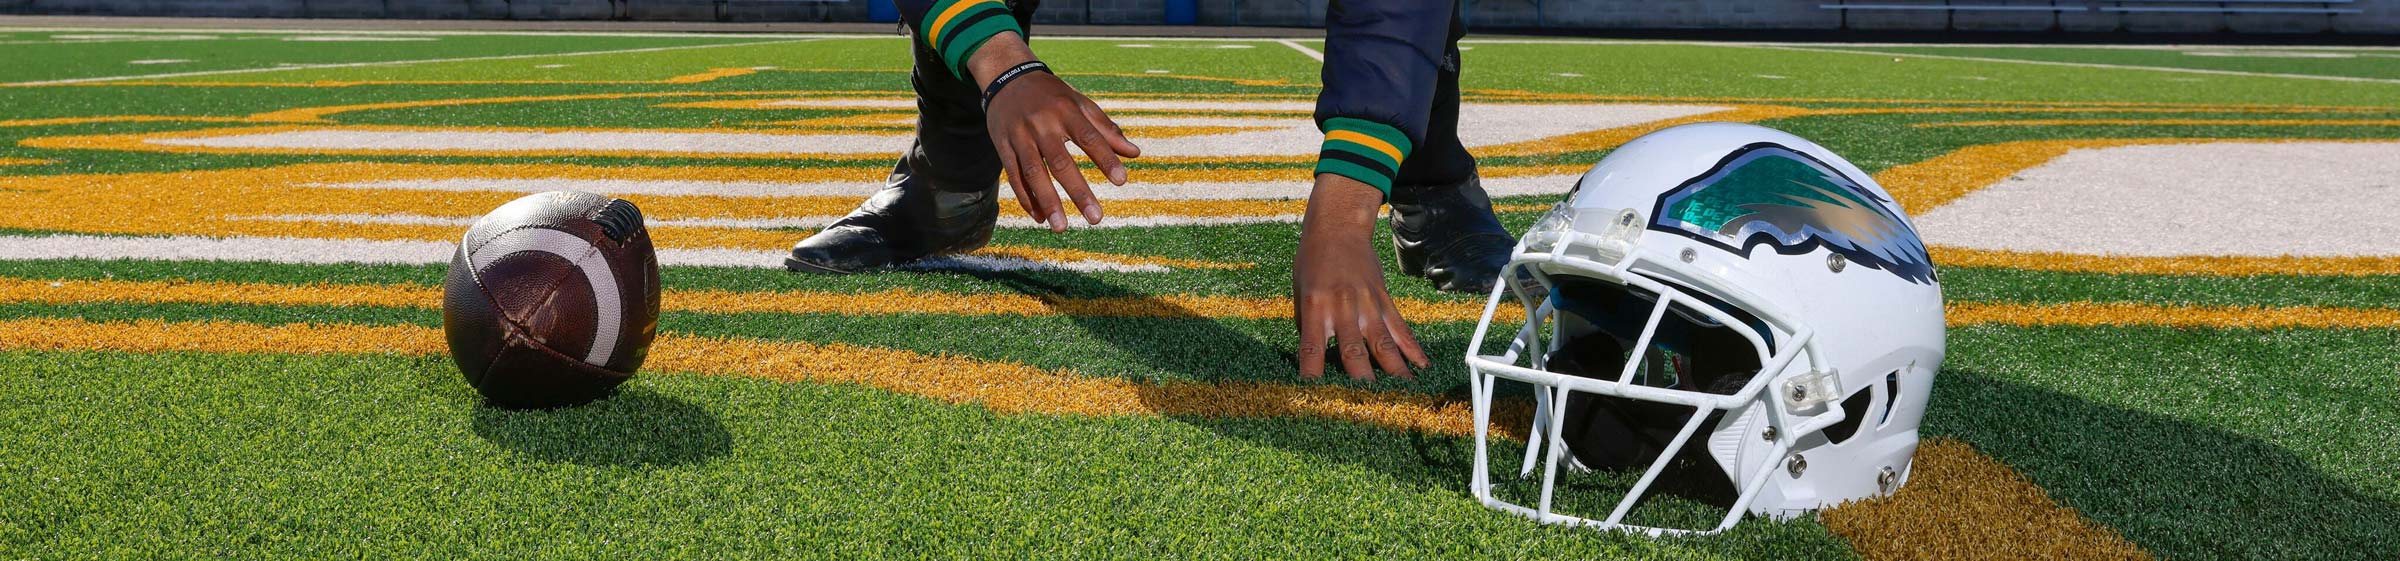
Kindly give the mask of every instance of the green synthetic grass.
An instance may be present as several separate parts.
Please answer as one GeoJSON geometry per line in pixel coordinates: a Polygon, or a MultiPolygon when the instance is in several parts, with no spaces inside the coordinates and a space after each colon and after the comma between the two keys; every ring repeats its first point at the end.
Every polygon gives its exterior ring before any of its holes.
{"type": "Polygon", "coordinates": [[[0,434],[0,471],[0,555],[176,558],[374,556],[425,557],[766,557],[789,558],[1073,556],[1111,558],[1841,558],[1848,547],[1810,522],[1756,523],[1715,539],[1662,541],[1539,526],[1482,507],[1462,496],[1465,440],[1416,438],[1334,422],[1281,419],[1199,420],[1002,415],[859,388],[678,375],[649,375],[599,405],[553,412],[507,412],[478,407],[445,358],[248,356],[0,352],[0,419],[19,429],[0,434]],[[92,376],[96,372],[142,372],[142,376],[92,376]]]}
{"type": "MultiPolygon", "coordinates": [[[[540,414],[479,409],[444,357],[0,352],[0,443],[0,558],[643,557],[1267,557],[1832,559],[1852,554],[1813,520],[1746,523],[1728,537],[1659,541],[1541,527],[1478,507],[1465,495],[1466,442],[1322,421],[1006,416],[867,389],[650,372],[601,405],[540,414]]],[[[1961,439],[2027,474],[2059,500],[2167,559],[2366,559],[2400,547],[2400,449],[2394,330],[2251,330],[1955,327],[1924,433],[1961,439]]],[[[820,110],[705,110],[656,107],[765,91],[908,91],[901,39],[457,36],[407,43],[286,43],[276,34],[228,34],[216,41],[0,46],[0,59],[61,61],[0,69],[0,82],[316,63],[432,59],[738,43],[758,44],[650,52],[251,72],[175,79],[198,82],[657,80],[722,68],[778,67],[700,84],[426,84],[331,87],[0,87],[0,120],[127,115],[239,116],[284,109],[418,100],[640,92],[702,92],[704,96],[357,111],[334,116],[336,124],[636,128],[720,126],[845,114],[820,110]],[[191,64],[124,67],[138,58],[192,58],[191,64]]],[[[2227,113],[1962,113],[1796,117],[1762,123],[1817,140],[1873,173],[1981,143],[2074,138],[2400,138],[2392,127],[2273,126],[1920,127],[1941,122],[2040,119],[2400,119],[2400,85],[1933,59],[1732,44],[1469,43],[1466,88],[1615,96],[1737,98],[1808,107],[1876,106],[1875,99],[2374,105],[2384,110],[2294,116],[2227,113]]],[[[897,348],[1129,379],[1294,382],[1288,321],[1004,316],[677,314],[661,321],[667,331],[897,348]]],[[[664,282],[683,290],[871,292],[891,289],[1091,297],[1170,295],[1287,296],[1295,224],[1040,232],[1002,229],[995,243],[1257,264],[1248,270],[1151,273],[877,273],[831,278],[753,269],[666,268],[664,282]]],[[[1946,267],[1941,273],[1951,301],[2390,308],[2400,301],[2400,277],[2124,275],[1946,267]]],[[[1315,94],[1318,66],[1295,50],[1267,41],[1050,40],[1034,45],[1088,93],[1315,94]]],[[[27,149],[24,138],[215,128],[209,122],[0,126],[0,157],[60,160],[58,164],[0,167],[5,175],[165,172],[345,161],[882,167],[886,162],[614,157],[477,157],[213,155],[27,149]]],[[[7,278],[440,285],[444,266],[54,260],[0,262],[7,278]]],[[[19,303],[0,305],[0,317],[440,325],[435,310],[356,307],[19,303]]],[[[2260,61],[2093,48],[1857,47],[1865,50],[2389,78],[2392,58],[2260,61]]],[[[1437,366],[1415,382],[1379,381],[1372,389],[1454,394],[1470,322],[1417,324],[1437,366]]],[[[1567,506],[1606,509],[1622,476],[1576,476],[1567,506]]],[[[1637,520],[1703,526],[1708,515],[1691,503],[1665,499],[1637,509],[1637,520]]],[[[1385,263],[1394,296],[1460,303],[1481,297],[1439,293],[1385,263]]],[[[1589,165],[1606,151],[1484,159],[1483,165],[1589,165]]],[[[38,40],[51,33],[10,31],[0,41],[38,40]]],[[[1502,204],[1547,204],[1551,197],[1509,197],[1502,204]]],[[[1521,230],[1535,213],[1502,216],[1521,230]]]]}
{"type": "Polygon", "coordinates": [[[2400,481],[2391,476],[2400,465],[2400,397],[2391,390],[2394,373],[2400,371],[2400,330],[2227,330],[2144,328],[2099,329],[1974,327],[1955,330],[1926,424],[1926,434],[1959,437],[2024,473],[2062,502],[2118,530],[2136,543],[2168,559],[2385,559],[2400,543],[2400,481]]]}
{"type": "MultiPolygon", "coordinates": [[[[0,45],[0,51],[13,60],[39,60],[45,63],[0,66],[0,83],[265,68],[288,64],[336,64],[474,57],[529,55],[585,51],[654,48],[744,42],[741,38],[699,37],[620,37],[602,38],[563,36],[380,36],[397,41],[291,41],[295,37],[347,35],[338,32],[298,35],[109,32],[105,33],[156,37],[209,36],[213,39],[87,42],[64,41],[0,45]],[[187,60],[179,63],[134,65],[128,63],[139,60],[187,60]]],[[[42,35],[87,35],[101,32],[55,32],[42,35]]],[[[33,42],[41,39],[19,37],[16,42],[33,42]]]]}
{"type": "Polygon", "coordinates": [[[1887,45],[1866,47],[1833,47],[1843,50],[1988,58],[2052,62],[2087,63],[2242,72],[2384,79],[2400,79],[2400,50],[2192,46],[2133,48],[1914,46],[1887,45]],[[2191,53],[2206,53],[2219,56],[2197,55],[2191,53]]]}

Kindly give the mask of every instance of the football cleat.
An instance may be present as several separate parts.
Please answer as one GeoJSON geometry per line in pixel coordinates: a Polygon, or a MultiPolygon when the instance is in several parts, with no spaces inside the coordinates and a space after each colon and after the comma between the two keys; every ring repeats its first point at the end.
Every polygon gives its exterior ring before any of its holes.
{"type": "Polygon", "coordinates": [[[961,190],[935,185],[928,177],[912,172],[908,159],[902,159],[887,181],[887,186],[868,199],[849,215],[795,245],[785,262],[788,271],[822,274],[845,274],[907,263],[932,256],[973,251],[989,243],[998,213],[997,183],[961,190]]]}

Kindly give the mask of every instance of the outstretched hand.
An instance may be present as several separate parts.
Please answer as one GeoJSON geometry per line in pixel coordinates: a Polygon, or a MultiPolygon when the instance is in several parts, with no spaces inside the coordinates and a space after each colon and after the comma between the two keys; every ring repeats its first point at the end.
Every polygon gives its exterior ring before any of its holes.
{"type": "Polygon", "coordinates": [[[1370,242],[1382,195],[1364,183],[1329,174],[1319,175],[1303,220],[1301,242],[1295,255],[1293,285],[1299,341],[1297,355],[1302,378],[1314,379],[1323,376],[1329,339],[1337,349],[1342,368],[1353,380],[1372,381],[1378,366],[1386,374],[1412,380],[1411,365],[1422,369],[1430,363],[1387,292],[1382,265],[1370,242]]]}
{"type": "MultiPolygon", "coordinates": [[[[986,108],[986,127],[1021,209],[1056,233],[1068,228],[1058,189],[1063,189],[1088,224],[1097,225],[1103,218],[1102,209],[1066,145],[1070,142],[1081,150],[1113,185],[1125,185],[1128,173],[1119,158],[1138,158],[1140,150],[1096,104],[1051,73],[1035,72],[1019,76],[994,95],[986,108]]],[[[982,88],[997,74],[1019,63],[1034,60],[1031,52],[1015,34],[1004,34],[987,41],[970,60],[970,70],[982,88]]]]}

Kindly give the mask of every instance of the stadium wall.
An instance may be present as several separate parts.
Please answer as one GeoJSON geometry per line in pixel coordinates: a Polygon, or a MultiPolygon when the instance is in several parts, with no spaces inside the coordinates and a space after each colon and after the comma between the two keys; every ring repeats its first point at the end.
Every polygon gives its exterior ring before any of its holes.
{"type": "MultiPolygon", "coordinates": [[[[1812,31],[1908,31],[2313,34],[2400,34],[2400,0],[2361,0],[2308,3],[2177,2],[2153,0],[1469,0],[1470,23],[1484,29],[1604,30],[1718,29],[1812,31]],[[1910,9],[1831,9],[1844,3],[1914,7],[1910,9]],[[2229,13],[2120,11],[2164,8],[2213,10],[2230,7],[2229,13]],[[2358,13],[2296,13],[2292,10],[2354,10],[2358,13]],[[2265,8],[2281,13],[2242,13],[2245,8],[2265,8]]],[[[236,17],[803,22],[870,22],[869,0],[0,0],[0,13],[17,14],[236,17]]],[[[1047,0],[1037,16],[1044,23],[1165,25],[1170,3],[1194,7],[1199,25],[1308,27],[1322,25],[1327,0],[1047,0]]]]}

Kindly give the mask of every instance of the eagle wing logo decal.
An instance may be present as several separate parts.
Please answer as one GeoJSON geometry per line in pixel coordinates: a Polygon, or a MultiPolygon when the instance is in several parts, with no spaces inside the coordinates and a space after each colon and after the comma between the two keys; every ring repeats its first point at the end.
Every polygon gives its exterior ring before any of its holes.
{"type": "Polygon", "coordinates": [[[1825,247],[1860,265],[1889,272],[1910,282],[1931,284],[1937,280],[1924,243],[1888,198],[1881,197],[1814,157],[1775,143],[1756,143],[1731,153],[1709,171],[1660,196],[1650,228],[1698,239],[1747,257],[1752,247],[1770,244],[1778,253],[1796,255],[1825,247]]]}

